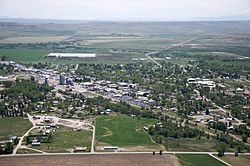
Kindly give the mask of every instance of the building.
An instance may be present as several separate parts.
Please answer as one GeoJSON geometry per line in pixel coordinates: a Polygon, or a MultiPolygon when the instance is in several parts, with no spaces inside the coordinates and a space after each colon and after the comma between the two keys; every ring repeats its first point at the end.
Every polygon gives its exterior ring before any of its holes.
{"type": "Polygon", "coordinates": [[[59,80],[59,84],[61,85],[65,85],[65,76],[61,74],[60,73],[59,80]]]}
{"type": "Polygon", "coordinates": [[[51,53],[46,56],[48,57],[63,58],[92,58],[96,57],[96,54],[92,53],[51,53]]]}
{"type": "Polygon", "coordinates": [[[103,150],[118,150],[118,147],[114,146],[105,146],[104,145],[103,150]]]}
{"type": "Polygon", "coordinates": [[[49,82],[47,76],[44,81],[44,84],[49,85],[49,82]]]}

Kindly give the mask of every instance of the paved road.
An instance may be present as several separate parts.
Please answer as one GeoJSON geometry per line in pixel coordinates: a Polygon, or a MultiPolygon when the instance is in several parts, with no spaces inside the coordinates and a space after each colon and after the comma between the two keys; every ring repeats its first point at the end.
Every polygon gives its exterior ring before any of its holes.
{"type": "MultiPolygon", "coordinates": [[[[55,155],[93,155],[104,154],[108,155],[121,154],[152,154],[152,152],[148,152],[148,151],[146,152],[96,152],[88,153],[90,152],[76,153],[49,153],[41,154],[43,153],[35,154],[16,154],[4,155],[0,155],[0,159],[1,157],[5,157],[14,156],[12,157],[19,156],[29,156],[52,155],[52,156],[55,155]]],[[[190,154],[197,155],[201,154],[212,155],[216,155],[219,153],[217,152],[194,152],[176,151],[164,151],[161,153],[166,154],[190,154]]],[[[233,152],[226,152],[223,154],[228,155],[235,155],[235,153],[233,152]]],[[[239,155],[250,155],[250,153],[239,153],[239,155]]],[[[157,151],[156,153],[158,153],[157,151]]]]}

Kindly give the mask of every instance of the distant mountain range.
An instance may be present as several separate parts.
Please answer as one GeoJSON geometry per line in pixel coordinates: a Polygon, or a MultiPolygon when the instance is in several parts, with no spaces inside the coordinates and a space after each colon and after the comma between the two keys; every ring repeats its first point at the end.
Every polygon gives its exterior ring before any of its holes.
{"type": "Polygon", "coordinates": [[[69,24],[74,24],[92,22],[111,22],[115,21],[130,22],[138,22],[136,21],[143,22],[168,22],[189,21],[193,22],[191,21],[250,21],[250,16],[235,16],[217,17],[203,17],[205,18],[199,17],[188,20],[157,20],[151,21],[147,19],[141,20],[140,19],[136,20],[103,20],[83,20],[65,19],[49,19],[31,18],[21,18],[23,17],[17,18],[5,16],[0,17],[0,22],[10,22],[27,23],[31,23],[33,24],[38,23],[38,24],[42,23],[46,23],[69,24]]]}

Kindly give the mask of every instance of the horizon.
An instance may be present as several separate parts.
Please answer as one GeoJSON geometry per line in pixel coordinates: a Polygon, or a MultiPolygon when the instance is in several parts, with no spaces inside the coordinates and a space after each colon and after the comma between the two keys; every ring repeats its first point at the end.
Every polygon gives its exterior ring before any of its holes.
{"type": "Polygon", "coordinates": [[[158,0],[154,1],[150,0],[139,0],[135,2],[131,0],[124,1],[104,0],[99,0],[87,1],[75,0],[73,4],[68,0],[61,0],[61,2],[44,0],[44,1],[31,0],[28,2],[18,0],[0,0],[0,18],[30,19],[43,20],[70,20],[101,21],[151,21],[155,22],[170,21],[220,21],[243,20],[250,20],[250,2],[247,0],[205,0],[201,3],[197,0],[188,0],[190,1],[182,0],[158,0]]]}

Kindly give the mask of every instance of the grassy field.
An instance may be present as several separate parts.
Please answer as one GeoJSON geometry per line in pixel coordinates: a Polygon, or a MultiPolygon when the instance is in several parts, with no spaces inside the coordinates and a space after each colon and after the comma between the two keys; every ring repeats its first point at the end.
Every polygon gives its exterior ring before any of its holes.
{"type": "MultiPolygon", "coordinates": [[[[171,139],[168,140],[167,145],[167,149],[170,151],[201,151],[199,152],[206,151],[216,151],[216,147],[218,142],[215,140],[209,139],[209,140],[205,138],[201,138],[200,140],[197,138],[191,138],[193,139],[185,138],[180,138],[178,142],[178,146],[177,144],[177,140],[171,139]]],[[[227,151],[234,151],[234,149],[230,149],[228,146],[227,151]]]]}
{"type": "Polygon", "coordinates": [[[37,149],[47,152],[68,152],[75,147],[87,147],[88,151],[90,150],[92,133],[91,131],[74,131],[71,129],[65,127],[61,127],[54,135],[54,141],[53,139],[52,143],[42,143],[40,147],[34,147],[37,149]]]}
{"type": "Polygon", "coordinates": [[[20,62],[37,62],[41,59],[43,58],[41,57],[45,55],[49,52],[45,50],[29,50],[13,49],[0,49],[0,56],[6,55],[8,61],[9,60],[20,62]]]}
{"type": "Polygon", "coordinates": [[[0,140],[4,140],[9,138],[11,136],[21,136],[32,127],[32,124],[28,121],[30,120],[25,119],[22,117],[9,117],[7,118],[0,118],[0,140]]]}
{"type": "Polygon", "coordinates": [[[224,166],[226,165],[221,162],[215,159],[208,155],[198,155],[182,154],[177,154],[177,156],[179,159],[182,166],[224,166]]]}
{"type": "Polygon", "coordinates": [[[250,156],[244,156],[240,155],[236,157],[233,155],[227,155],[222,158],[222,159],[228,163],[234,166],[244,166],[249,165],[250,161],[250,156]]]}
{"type": "Polygon", "coordinates": [[[151,146],[157,145],[151,141],[151,139],[148,134],[143,131],[143,126],[146,125],[152,124],[157,122],[157,120],[151,119],[134,119],[131,117],[124,115],[109,115],[105,116],[98,116],[96,119],[96,139],[99,144],[102,143],[108,144],[110,145],[122,147],[127,146],[147,146],[153,145],[151,146]]]}
{"type": "MultiPolygon", "coordinates": [[[[111,54],[113,55],[105,56],[98,56],[95,58],[69,58],[65,59],[59,58],[46,58],[42,56],[49,54],[49,51],[44,50],[40,50],[20,49],[0,49],[0,59],[4,54],[7,58],[7,60],[10,60],[18,62],[27,63],[36,63],[41,62],[39,63],[44,63],[48,62],[56,64],[69,64],[90,63],[104,63],[108,64],[119,63],[134,63],[133,58],[145,58],[145,55],[140,53],[126,52],[127,53],[116,52],[111,54]]],[[[85,51],[84,49],[82,50],[76,50],[78,51],[72,50],[62,50],[58,52],[89,52],[98,53],[94,50],[90,51],[90,50],[85,51]]]]}

